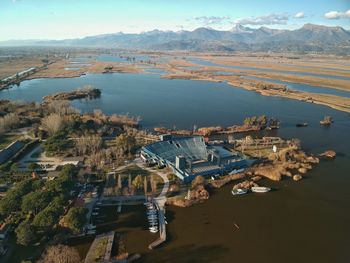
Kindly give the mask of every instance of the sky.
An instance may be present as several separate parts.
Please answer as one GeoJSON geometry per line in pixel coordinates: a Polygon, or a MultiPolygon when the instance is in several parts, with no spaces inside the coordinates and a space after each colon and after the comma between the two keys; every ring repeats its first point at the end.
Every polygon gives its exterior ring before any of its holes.
{"type": "Polygon", "coordinates": [[[294,0],[290,1],[276,0],[134,0],[0,0],[0,41],[19,39],[59,39],[80,38],[85,36],[120,32],[129,33],[138,33],[157,29],[166,31],[193,30],[199,27],[209,27],[219,30],[229,30],[237,24],[256,28],[262,26],[266,26],[271,28],[296,29],[307,23],[311,23],[332,26],[341,26],[350,31],[350,0],[294,0]]]}

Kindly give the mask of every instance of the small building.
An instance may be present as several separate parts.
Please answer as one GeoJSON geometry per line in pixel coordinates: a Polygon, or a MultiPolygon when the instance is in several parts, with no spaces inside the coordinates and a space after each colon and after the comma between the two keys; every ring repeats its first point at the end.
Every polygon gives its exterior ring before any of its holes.
{"type": "Polygon", "coordinates": [[[61,164],[62,165],[70,164],[74,165],[78,167],[83,167],[84,161],[84,157],[79,156],[77,157],[68,157],[64,158],[61,164]]]}
{"type": "Polygon", "coordinates": [[[164,164],[172,169],[175,175],[185,182],[191,182],[197,175],[208,176],[215,174],[221,174],[232,171],[234,169],[246,167],[247,163],[246,159],[241,155],[237,153],[233,153],[220,146],[207,145],[203,137],[198,136],[190,137],[177,137],[161,136],[162,141],[156,142],[143,147],[140,155],[142,160],[149,163],[157,163],[159,166],[164,164]]]}

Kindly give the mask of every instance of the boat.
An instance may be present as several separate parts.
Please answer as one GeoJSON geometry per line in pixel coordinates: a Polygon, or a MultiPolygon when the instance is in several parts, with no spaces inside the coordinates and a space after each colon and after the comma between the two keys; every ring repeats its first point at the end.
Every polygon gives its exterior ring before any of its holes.
{"type": "Polygon", "coordinates": [[[240,169],[236,169],[232,170],[229,174],[231,175],[243,172],[245,169],[246,168],[242,168],[240,169]]]}
{"type": "Polygon", "coordinates": [[[87,225],[87,229],[90,230],[94,230],[97,228],[95,227],[97,226],[91,224],[87,225]]]}
{"type": "Polygon", "coordinates": [[[231,195],[240,195],[248,193],[248,189],[240,188],[236,189],[232,189],[231,193],[233,194],[231,195]]]}
{"type": "Polygon", "coordinates": [[[212,180],[219,180],[220,178],[221,177],[217,174],[213,175],[211,177],[212,180]]]}
{"type": "Polygon", "coordinates": [[[320,121],[320,124],[323,125],[327,126],[332,125],[330,124],[334,122],[332,117],[328,116],[325,116],[323,120],[320,121]]]}
{"type": "Polygon", "coordinates": [[[158,213],[155,211],[151,211],[147,212],[147,215],[156,215],[158,213]]]}
{"type": "Polygon", "coordinates": [[[268,187],[252,187],[251,190],[252,192],[259,193],[265,193],[270,191],[272,189],[268,187]]]}
{"type": "Polygon", "coordinates": [[[306,122],[302,122],[304,123],[298,123],[297,122],[296,127],[307,127],[308,125],[308,123],[306,122]]]}
{"type": "Polygon", "coordinates": [[[155,229],[150,229],[150,232],[153,233],[157,233],[158,231],[158,229],[157,229],[153,228],[155,229]]]}
{"type": "Polygon", "coordinates": [[[99,214],[100,213],[94,212],[93,211],[92,215],[95,216],[99,214]]]}

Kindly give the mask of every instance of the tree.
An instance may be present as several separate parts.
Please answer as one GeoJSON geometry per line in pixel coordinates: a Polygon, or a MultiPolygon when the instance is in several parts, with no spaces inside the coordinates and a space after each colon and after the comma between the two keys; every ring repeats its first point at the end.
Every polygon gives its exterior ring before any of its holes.
{"type": "Polygon", "coordinates": [[[43,129],[47,131],[51,136],[63,128],[64,124],[64,120],[62,116],[58,114],[54,113],[47,116],[42,119],[42,125],[43,129]]]}
{"type": "Polygon", "coordinates": [[[0,117],[0,129],[3,133],[14,128],[18,127],[19,123],[20,125],[20,120],[17,114],[15,113],[8,113],[10,114],[6,114],[4,117],[0,117]]]}
{"type": "Polygon", "coordinates": [[[77,250],[71,247],[62,245],[58,245],[54,246],[50,246],[45,252],[42,256],[38,263],[78,263],[80,262],[80,258],[79,254],[77,250]]]}
{"type": "Polygon", "coordinates": [[[22,197],[28,193],[32,190],[32,186],[33,180],[31,179],[27,179],[15,185],[12,189],[8,191],[5,197],[0,200],[0,211],[1,215],[7,215],[11,213],[12,212],[20,210],[22,197]]]}
{"type": "Polygon", "coordinates": [[[28,166],[28,169],[33,172],[41,167],[36,163],[32,162],[34,163],[30,163],[28,166]]]}
{"type": "Polygon", "coordinates": [[[60,215],[63,213],[63,209],[65,201],[64,202],[64,197],[60,195],[60,196],[55,197],[49,205],[43,210],[38,213],[35,217],[33,221],[33,225],[37,228],[42,231],[47,231],[53,227],[54,225],[58,223],[60,215]]]}
{"type": "Polygon", "coordinates": [[[17,163],[13,163],[11,166],[11,168],[10,168],[12,173],[14,173],[18,172],[19,168],[17,163]]]}
{"type": "Polygon", "coordinates": [[[26,246],[33,242],[35,239],[35,233],[29,221],[25,220],[27,221],[24,221],[17,227],[15,231],[17,239],[17,243],[26,246]]]}
{"type": "Polygon", "coordinates": [[[51,199],[52,198],[50,193],[45,191],[35,191],[37,192],[32,192],[24,196],[22,200],[22,204],[21,207],[23,212],[27,213],[32,212],[35,214],[42,210],[50,203],[51,199]]]}
{"type": "Polygon", "coordinates": [[[132,185],[132,181],[131,174],[129,174],[128,177],[128,188],[130,189],[132,185]]]}
{"type": "Polygon", "coordinates": [[[137,175],[134,179],[132,183],[132,184],[135,188],[140,189],[142,187],[143,183],[143,179],[142,175],[137,175]]]}
{"type": "Polygon", "coordinates": [[[132,149],[134,148],[136,144],[136,140],[134,136],[130,135],[128,135],[124,133],[124,134],[119,135],[116,139],[116,144],[117,148],[119,148],[125,153],[131,153],[132,149]]]}
{"type": "Polygon", "coordinates": [[[72,141],[69,140],[68,141],[66,132],[62,131],[56,133],[55,134],[47,139],[44,145],[44,148],[45,150],[49,155],[65,151],[67,149],[72,146],[72,141]]]}
{"type": "Polygon", "coordinates": [[[91,154],[95,154],[101,149],[102,145],[103,142],[101,137],[96,135],[91,135],[93,136],[84,136],[76,139],[76,144],[75,142],[76,149],[79,155],[91,154]]]}
{"type": "Polygon", "coordinates": [[[55,210],[51,208],[47,208],[38,213],[35,217],[33,221],[33,227],[34,225],[37,229],[45,232],[49,230],[57,223],[59,219],[58,210],[55,210]]]}
{"type": "Polygon", "coordinates": [[[147,185],[148,187],[147,178],[145,175],[144,180],[144,191],[145,195],[147,195],[148,189],[147,185]]]}
{"type": "Polygon", "coordinates": [[[86,219],[87,209],[79,207],[72,207],[68,212],[64,218],[65,225],[75,234],[80,233],[82,229],[86,222],[86,219]]]}

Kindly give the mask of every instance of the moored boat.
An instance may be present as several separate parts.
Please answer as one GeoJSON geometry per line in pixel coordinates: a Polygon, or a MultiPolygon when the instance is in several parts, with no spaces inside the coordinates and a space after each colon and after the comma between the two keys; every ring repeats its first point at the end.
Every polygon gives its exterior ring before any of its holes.
{"type": "Polygon", "coordinates": [[[240,195],[248,193],[248,189],[240,188],[236,189],[232,189],[231,193],[233,194],[231,195],[240,195]]]}
{"type": "Polygon", "coordinates": [[[245,169],[246,168],[243,168],[239,169],[235,169],[233,170],[228,174],[232,175],[243,172],[245,169]]]}
{"type": "Polygon", "coordinates": [[[334,122],[332,117],[330,116],[325,116],[323,120],[320,121],[320,124],[323,125],[327,126],[332,125],[330,124],[334,122]]]}
{"type": "Polygon", "coordinates": [[[307,127],[308,125],[308,123],[306,122],[302,122],[304,123],[298,123],[297,122],[296,127],[307,127]]]}
{"type": "Polygon", "coordinates": [[[270,191],[272,189],[268,187],[261,187],[257,186],[259,187],[252,187],[251,190],[252,192],[259,193],[265,193],[270,191]]]}

